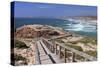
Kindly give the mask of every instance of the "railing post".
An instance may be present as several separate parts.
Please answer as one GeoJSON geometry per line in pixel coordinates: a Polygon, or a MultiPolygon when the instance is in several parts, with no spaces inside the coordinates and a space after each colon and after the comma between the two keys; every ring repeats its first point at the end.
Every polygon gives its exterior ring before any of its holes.
{"type": "Polygon", "coordinates": [[[53,46],[51,46],[51,51],[53,54],[53,46]]]}
{"type": "Polygon", "coordinates": [[[59,46],[59,53],[61,59],[61,46],[59,46]]]}
{"type": "Polygon", "coordinates": [[[72,53],[72,61],[75,62],[75,53],[72,53]]]}
{"type": "Polygon", "coordinates": [[[52,48],[53,46],[53,54],[55,51],[54,45],[53,44],[52,48]]]}
{"type": "Polygon", "coordinates": [[[57,43],[56,45],[56,56],[57,54],[57,43]]]}
{"type": "Polygon", "coordinates": [[[52,46],[50,44],[51,50],[52,53],[52,46]]]}
{"type": "Polygon", "coordinates": [[[52,48],[50,44],[49,47],[49,49],[52,53],[52,48]]]}
{"type": "Polygon", "coordinates": [[[66,64],[66,49],[64,47],[64,60],[66,64]]]}
{"type": "Polygon", "coordinates": [[[84,60],[85,61],[87,61],[86,57],[84,60]]]}

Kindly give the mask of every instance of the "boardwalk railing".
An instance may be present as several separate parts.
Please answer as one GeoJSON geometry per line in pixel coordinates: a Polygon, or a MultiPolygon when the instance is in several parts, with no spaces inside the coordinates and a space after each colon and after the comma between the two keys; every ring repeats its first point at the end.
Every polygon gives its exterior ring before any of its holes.
{"type": "Polygon", "coordinates": [[[53,37],[47,40],[49,40],[56,39],[64,37],[68,37],[73,35],[71,34],[66,34],[64,35],[53,37]]]}
{"type": "Polygon", "coordinates": [[[61,59],[62,51],[64,55],[64,58],[65,64],[67,60],[66,59],[68,56],[68,52],[67,54],[68,51],[72,52],[72,61],[75,62],[76,62],[75,57],[76,59],[76,55],[78,55],[84,58],[89,61],[96,61],[98,59],[85,53],[77,50],[68,46],[66,46],[62,43],[57,43],[59,42],[52,43],[44,38],[41,38],[43,42],[49,50],[53,53],[55,53],[60,56],[61,59]],[[63,48],[63,51],[62,50],[63,48]]]}

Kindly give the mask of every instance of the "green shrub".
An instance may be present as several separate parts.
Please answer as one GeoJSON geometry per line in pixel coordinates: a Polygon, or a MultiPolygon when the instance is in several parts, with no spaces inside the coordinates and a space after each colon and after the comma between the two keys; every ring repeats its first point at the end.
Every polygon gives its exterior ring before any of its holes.
{"type": "Polygon", "coordinates": [[[81,40],[79,41],[86,44],[87,43],[97,44],[97,39],[95,38],[85,37],[85,38],[81,40]]]}
{"type": "Polygon", "coordinates": [[[89,50],[90,51],[86,51],[84,52],[92,56],[97,57],[97,51],[93,51],[89,50]]]}
{"type": "Polygon", "coordinates": [[[71,42],[68,43],[76,44],[79,42],[77,41],[73,41],[71,42]]]}
{"type": "Polygon", "coordinates": [[[18,40],[14,40],[14,47],[17,48],[28,48],[28,45],[27,47],[25,43],[18,40]]]}
{"type": "Polygon", "coordinates": [[[65,44],[68,46],[77,50],[82,51],[84,50],[79,46],[73,45],[75,44],[71,45],[69,45],[65,44]]]}
{"type": "Polygon", "coordinates": [[[28,60],[24,57],[23,57],[20,55],[15,54],[14,56],[14,60],[16,61],[23,60],[21,61],[25,61],[28,60]]]}
{"type": "Polygon", "coordinates": [[[65,43],[60,39],[54,39],[54,41],[60,42],[61,43],[65,43]]]}
{"type": "Polygon", "coordinates": [[[81,60],[81,59],[85,59],[85,58],[81,56],[76,54],[76,56],[75,54],[76,59],[81,60]]]}

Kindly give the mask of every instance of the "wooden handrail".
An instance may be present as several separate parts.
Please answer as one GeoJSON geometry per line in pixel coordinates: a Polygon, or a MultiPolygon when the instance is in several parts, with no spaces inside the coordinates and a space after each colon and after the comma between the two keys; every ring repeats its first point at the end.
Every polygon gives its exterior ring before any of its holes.
{"type": "Polygon", "coordinates": [[[65,35],[54,37],[47,40],[49,40],[56,39],[64,37],[72,36],[72,34],[67,35],[69,34],[65,35]]]}
{"type": "Polygon", "coordinates": [[[55,43],[62,47],[66,49],[72,51],[70,52],[74,52],[74,53],[79,55],[89,60],[98,60],[92,56],[89,55],[83,52],[77,50],[68,46],[66,46],[62,43],[59,43],[57,42],[55,43]]]}
{"type": "MultiPolygon", "coordinates": [[[[71,51],[72,52],[85,58],[88,60],[92,61],[96,61],[98,59],[85,53],[77,50],[68,46],[66,46],[62,43],[55,42],[56,45],[57,43],[57,45],[62,47],[63,48],[71,51]]],[[[53,44],[49,41],[44,38],[41,38],[50,44],[52,47],[53,44]]],[[[56,49],[57,51],[57,48],[56,49]]]]}

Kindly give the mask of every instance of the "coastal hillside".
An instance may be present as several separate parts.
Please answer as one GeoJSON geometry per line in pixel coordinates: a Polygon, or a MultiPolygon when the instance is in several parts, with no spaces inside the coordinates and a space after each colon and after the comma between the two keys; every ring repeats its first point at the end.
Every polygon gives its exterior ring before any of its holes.
{"type": "MultiPolygon", "coordinates": [[[[16,29],[14,35],[15,33],[14,44],[14,48],[11,48],[13,49],[11,50],[15,52],[12,52],[12,56],[13,54],[15,61],[11,60],[13,61],[15,65],[27,65],[27,64],[29,65],[36,64],[37,47],[40,48],[39,45],[40,44],[36,44],[38,39],[41,39],[41,37],[45,38],[50,42],[54,44],[56,44],[56,42],[63,44],[65,44],[61,46],[65,46],[64,45],[76,50],[83,52],[90,55],[90,56],[97,57],[97,49],[96,51],[97,47],[97,40],[94,38],[89,37],[80,35],[73,33],[72,33],[68,31],[65,32],[63,29],[64,28],[56,27],[55,27],[48,25],[32,24],[34,25],[25,25],[20,27],[16,29]],[[37,41],[36,39],[37,37],[37,41]]],[[[75,59],[77,59],[77,63],[79,61],[84,61],[84,58],[78,55],[77,55],[75,59]]],[[[68,58],[69,58],[68,62],[72,61],[71,60],[70,56],[71,57],[73,57],[69,55],[71,54],[69,51],[68,55],[69,54],[68,58]]],[[[63,57],[63,53],[62,51],[62,56],[60,57],[63,57]]],[[[38,50],[40,50],[39,48],[38,50]]],[[[49,45],[50,47],[50,44],[49,45]]]]}
{"type": "Polygon", "coordinates": [[[28,38],[37,37],[42,37],[40,36],[44,37],[55,36],[64,35],[65,33],[63,29],[58,27],[55,27],[47,25],[41,25],[37,24],[39,25],[33,24],[35,25],[25,25],[16,29],[15,36],[16,37],[28,38]]]}

